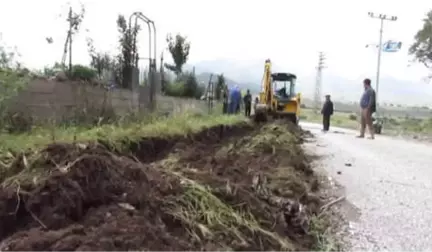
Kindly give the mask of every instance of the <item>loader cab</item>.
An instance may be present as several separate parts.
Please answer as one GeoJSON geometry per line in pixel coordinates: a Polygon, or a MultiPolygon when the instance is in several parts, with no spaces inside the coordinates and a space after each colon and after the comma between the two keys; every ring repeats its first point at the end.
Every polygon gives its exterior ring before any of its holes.
{"type": "Polygon", "coordinates": [[[272,76],[272,81],[274,93],[276,97],[280,100],[288,100],[297,95],[295,87],[296,83],[296,77],[294,74],[286,73],[273,73],[272,76]]]}

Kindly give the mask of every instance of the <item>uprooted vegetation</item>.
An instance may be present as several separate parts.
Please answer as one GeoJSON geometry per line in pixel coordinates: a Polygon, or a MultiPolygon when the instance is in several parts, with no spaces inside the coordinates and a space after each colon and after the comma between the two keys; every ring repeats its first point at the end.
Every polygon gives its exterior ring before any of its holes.
{"type": "Polygon", "coordinates": [[[304,133],[282,122],[264,125],[253,125],[245,121],[231,125],[219,125],[206,127],[198,132],[181,136],[141,138],[137,141],[124,141],[119,145],[107,144],[106,140],[87,144],[52,144],[30,157],[28,153],[17,155],[9,162],[7,171],[3,177],[0,192],[0,250],[306,250],[315,248],[316,238],[311,229],[310,217],[319,212],[320,200],[314,193],[318,190],[318,182],[300,146],[304,133]]]}

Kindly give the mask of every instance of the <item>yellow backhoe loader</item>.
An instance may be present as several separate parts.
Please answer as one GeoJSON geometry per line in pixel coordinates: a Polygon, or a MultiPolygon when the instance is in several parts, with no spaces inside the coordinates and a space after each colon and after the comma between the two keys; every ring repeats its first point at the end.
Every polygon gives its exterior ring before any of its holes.
{"type": "Polygon", "coordinates": [[[272,73],[270,58],[265,61],[264,77],[263,75],[262,90],[259,96],[259,100],[255,107],[255,111],[254,120],[260,122],[267,121],[269,117],[276,118],[286,118],[295,124],[298,124],[299,120],[300,107],[301,97],[300,93],[295,92],[296,79],[297,79],[296,75],[288,73],[272,73]]]}

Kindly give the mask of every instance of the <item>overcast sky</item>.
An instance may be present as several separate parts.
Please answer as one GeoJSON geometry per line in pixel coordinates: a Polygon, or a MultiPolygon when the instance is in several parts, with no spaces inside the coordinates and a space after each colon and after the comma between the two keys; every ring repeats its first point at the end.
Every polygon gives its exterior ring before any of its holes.
{"type": "MultiPolygon", "coordinates": [[[[0,17],[0,30],[3,42],[10,46],[16,46],[21,54],[21,62],[32,68],[43,67],[61,59],[67,26],[65,20],[69,4],[78,9],[81,2],[85,6],[86,12],[80,33],[74,38],[74,62],[87,64],[88,60],[85,38],[90,35],[98,49],[116,54],[117,39],[116,20],[118,14],[124,14],[128,18],[133,11],[141,11],[156,22],[158,43],[158,54],[166,47],[165,38],[166,34],[179,32],[188,36],[192,44],[190,62],[223,58],[236,59],[239,63],[270,58],[279,65],[288,64],[294,62],[308,71],[314,71],[319,51],[324,51],[327,56],[327,70],[344,77],[353,78],[366,74],[375,75],[377,49],[366,49],[365,44],[378,42],[379,20],[368,18],[368,11],[398,16],[397,22],[386,22],[384,29],[384,40],[392,39],[403,41],[403,51],[383,54],[382,65],[382,74],[401,79],[419,80],[428,73],[421,65],[407,67],[410,58],[407,54],[407,48],[412,43],[414,34],[422,25],[422,19],[427,11],[432,8],[432,2],[428,0],[392,0],[304,0],[300,1],[286,0],[247,1],[233,0],[204,1],[192,0],[84,0],[80,1],[48,0],[1,0],[0,17]],[[50,46],[44,39],[49,36],[55,40],[50,46]]],[[[147,48],[147,30],[141,34],[141,56],[146,56],[147,48]]]]}

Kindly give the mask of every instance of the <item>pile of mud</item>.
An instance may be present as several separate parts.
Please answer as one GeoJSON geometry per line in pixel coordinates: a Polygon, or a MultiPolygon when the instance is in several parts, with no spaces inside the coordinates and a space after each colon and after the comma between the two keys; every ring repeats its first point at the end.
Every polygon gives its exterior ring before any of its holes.
{"type": "Polygon", "coordinates": [[[0,250],[228,250],[299,250],[310,249],[314,243],[314,237],[309,234],[308,218],[316,211],[320,203],[311,192],[317,189],[316,180],[300,146],[304,133],[283,123],[277,123],[262,126],[240,125],[230,127],[220,126],[207,129],[197,135],[167,139],[142,139],[139,143],[131,145],[131,154],[120,153],[103,144],[89,145],[50,145],[42,154],[40,159],[30,169],[27,164],[16,170],[14,174],[4,180],[0,193],[0,250]],[[29,169],[44,170],[44,178],[33,179],[29,169]]]}

